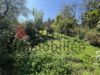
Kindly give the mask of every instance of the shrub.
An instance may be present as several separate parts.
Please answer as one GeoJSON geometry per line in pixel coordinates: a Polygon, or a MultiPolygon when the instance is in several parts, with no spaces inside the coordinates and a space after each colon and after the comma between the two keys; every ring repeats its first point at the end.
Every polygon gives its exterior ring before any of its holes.
{"type": "Polygon", "coordinates": [[[96,29],[89,31],[86,35],[87,41],[89,41],[91,45],[98,47],[100,47],[100,40],[99,36],[100,38],[100,33],[96,31],[96,29]]]}
{"type": "Polygon", "coordinates": [[[69,36],[70,35],[72,35],[70,34],[74,32],[72,31],[74,27],[74,26],[76,23],[75,19],[71,18],[64,18],[64,20],[61,16],[57,16],[57,17],[53,24],[52,23],[52,27],[56,33],[57,32],[62,33],[69,36]]]}
{"type": "Polygon", "coordinates": [[[99,31],[100,33],[100,21],[99,21],[96,28],[98,32],[99,31]]]}
{"type": "Polygon", "coordinates": [[[25,29],[26,33],[28,36],[28,40],[31,44],[32,48],[35,44],[36,46],[39,41],[38,40],[40,36],[39,31],[38,29],[37,31],[37,29],[34,24],[34,23],[30,21],[26,21],[25,26],[26,26],[25,29]]]}
{"type": "MultiPolygon", "coordinates": [[[[16,36],[16,39],[15,37],[15,32],[12,27],[10,30],[2,30],[0,33],[0,62],[1,60],[0,65],[1,75],[24,75],[26,74],[24,69],[22,72],[22,69],[24,66],[25,65],[28,63],[29,57],[29,45],[27,41],[25,41],[26,39],[23,40],[22,37],[23,39],[26,35],[25,32],[23,37],[23,32],[20,33],[20,35],[16,36]],[[24,72],[23,74],[19,74],[20,71],[20,73],[24,72]],[[21,36],[21,38],[18,37],[21,36]]],[[[20,30],[18,28],[18,32],[16,32],[16,34],[18,33],[18,35],[20,30]]],[[[28,68],[27,70],[29,70],[28,68]]]]}

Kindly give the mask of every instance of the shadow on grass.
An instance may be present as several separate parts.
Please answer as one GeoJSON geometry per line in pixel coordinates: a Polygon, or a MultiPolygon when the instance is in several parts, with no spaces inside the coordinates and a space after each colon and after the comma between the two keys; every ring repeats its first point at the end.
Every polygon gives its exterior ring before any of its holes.
{"type": "Polygon", "coordinates": [[[38,39],[32,40],[31,45],[33,47],[39,44],[40,43],[44,43],[48,41],[49,40],[54,40],[55,38],[51,36],[45,35],[41,35],[38,37],[36,38],[38,39]]]}

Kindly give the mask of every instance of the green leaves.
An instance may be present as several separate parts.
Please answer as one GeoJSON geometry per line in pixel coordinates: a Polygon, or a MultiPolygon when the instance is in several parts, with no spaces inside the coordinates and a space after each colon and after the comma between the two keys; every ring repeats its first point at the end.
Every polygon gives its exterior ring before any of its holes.
{"type": "Polygon", "coordinates": [[[74,18],[67,18],[63,19],[61,16],[57,16],[56,19],[52,25],[52,28],[57,32],[64,33],[65,30],[65,33],[67,29],[68,30],[73,29],[75,24],[76,24],[76,22],[74,18]]]}
{"type": "Polygon", "coordinates": [[[96,28],[98,32],[99,30],[100,32],[100,21],[99,21],[96,28]]]}
{"type": "Polygon", "coordinates": [[[51,75],[49,74],[56,75],[54,74],[61,75],[75,75],[80,74],[80,75],[85,71],[93,72],[90,70],[94,69],[93,64],[96,61],[95,56],[96,56],[95,51],[98,49],[96,48],[91,46],[90,44],[86,43],[85,42],[75,38],[70,37],[60,34],[54,34],[54,36],[51,36],[55,38],[55,40],[51,40],[44,43],[38,44],[40,45],[35,46],[35,48],[33,48],[32,52],[30,56],[31,56],[31,59],[33,64],[33,68],[34,70],[32,74],[37,75],[51,75]],[[82,47],[82,49],[84,44],[85,46],[85,50],[78,50],[79,46],[76,46],[77,45],[83,46],[82,47]],[[73,45],[76,47],[72,48],[71,48],[72,44],[73,45]],[[69,45],[70,48],[68,50],[68,45],[69,45]],[[68,42],[69,40],[69,44],[68,42]],[[73,43],[74,41],[74,45],[73,43]],[[67,43],[66,45],[65,43],[66,43],[67,43]],[[65,45],[64,47],[64,43],[65,45]]]}

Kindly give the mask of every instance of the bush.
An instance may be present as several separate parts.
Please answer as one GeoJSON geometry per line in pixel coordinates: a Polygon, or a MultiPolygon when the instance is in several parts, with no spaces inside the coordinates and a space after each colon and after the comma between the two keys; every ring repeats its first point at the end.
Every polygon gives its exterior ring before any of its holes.
{"type": "Polygon", "coordinates": [[[24,24],[26,25],[25,29],[26,33],[28,36],[29,37],[28,40],[31,44],[32,48],[34,45],[37,45],[39,41],[38,41],[40,37],[39,30],[38,31],[33,22],[29,21],[28,21],[24,24]]]}
{"type": "Polygon", "coordinates": [[[86,34],[86,38],[88,42],[89,41],[91,45],[98,47],[100,47],[100,33],[95,30],[97,29],[95,29],[90,31],[86,34]]]}
{"type": "MultiPolygon", "coordinates": [[[[15,36],[15,32],[12,27],[11,29],[10,27],[10,31],[9,29],[5,30],[6,29],[2,30],[1,29],[0,36],[0,62],[1,60],[0,65],[1,75],[25,75],[26,73],[29,69],[28,68],[26,72],[25,72],[26,71],[21,69],[25,66],[23,65],[27,65],[29,58],[29,46],[28,42],[22,39],[17,38],[16,40],[15,36]],[[25,73],[22,74],[18,74],[21,73],[23,72],[25,73]]],[[[22,34],[21,32],[20,34],[22,34]]]]}
{"type": "Polygon", "coordinates": [[[75,19],[71,18],[64,18],[64,20],[61,16],[57,16],[57,17],[53,24],[52,23],[52,27],[56,33],[57,32],[62,33],[69,36],[72,32],[73,34],[72,30],[74,27],[74,26],[76,23],[75,19]]]}
{"type": "Polygon", "coordinates": [[[98,32],[99,31],[100,33],[100,21],[99,21],[96,28],[98,32]]]}

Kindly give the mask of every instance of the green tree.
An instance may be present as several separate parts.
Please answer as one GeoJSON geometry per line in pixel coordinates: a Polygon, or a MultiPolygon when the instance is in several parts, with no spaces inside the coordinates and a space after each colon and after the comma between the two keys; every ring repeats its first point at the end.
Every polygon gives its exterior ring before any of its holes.
{"type": "Polygon", "coordinates": [[[73,7],[73,6],[75,6],[75,5],[72,5],[72,6],[70,5],[68,6],[68,5],[63,5],[63,7],[61,9],[59,13],[59,15],[61,15],[63,18],[72,18],[72,17],[75,17],[75,12],[76,10],[74,10],[74,9],[77,9],[73,7]],[[73,9],[74,8],[74,9],[73,9]]]}
{"type": "Polygon", "coordinates": [[[100,16],[100,8],[99,10],[100,6],[100,1],[98,0],[85,0],[85,5],[84,3],[85,8],[85,12],[83,17],[82,18],[83,23],[85,27],[89,27],[91,30],[91,28],[95,28],[99,20],[100,16]]]}
{"type": "Polygon", "coordinates": [[[100,19],[99,21],[96,28],[98,32],[99,31],[100,33],[100,19]]]}
{"type": "Polygon", "coordinates": [[[26,15],[27,10],[28,10],[25,5],[26,1],[27,0],[0,0],[0,20],[6,18],[13,19],[17,18],[17,16],[21,15],[19,14],[26,15]]]}
{"type": "Polygon", "coordinates": [[[83,24],[87,27],[91,28],[95,28],[96,27],[99,20],[100,14],[99,15],[100,11],[99,9],[94,9],[96,10],[87,11],[84,16],[83,20],[83,24]]]}
{"type": "Polygon", "coordinates": [[[40,30],[43,24],[43,13],[40,9],[39,12],[37,9],[33,9],[32,13],[35,19],[34,20],[35,25],[38,31],[39,28],[40,30]]]}
{"type": "Polygon", "coordinates": [[[70,36],[71,35],[70,31],[74,28],[74,25],[76,25],[76,20],[72,18],[65,18],[63,19],[60,15],[56,17],[56,19],[52,25],[52,27],[55,31],[56,32],[62,33],[67,35],[70,36]]]}
{"type": "Polygon", "coordinates": [[[91,10],[100,8],[100,0],[84,0],[86,10],[91,10]]]}
{"type": "Polygon", "coordinates": [[[57,17],[56,18],[53,24],[52,23],[52,28],[57,32],[65,34],[69,36],[70,36],[73,29],[76,24],[77,26],[77,22],[75,18],[75,13],[73,9],[73,7],[70,7],[66,5],[64,5],[62,9],[61,10],[61,11],[57,17]]]}
{"type": "Polygon", "coordinates": [[[25,63],[26,65],[28,60],[25,59],[28,58],[28,52],[29,48],[27,42],[28,41],[21,40],[23,41],[17,40],[16,39],[14,36],[15,36],[15,26],[12,25],[17,25],[17,17],[21,14],[26,15],[26,10],[28,10],[25,6],[26,0],[0,0],[0,74],[3,75],[24,75],[27,73],[19,74],[16,73],[23,72],[22,69],[23,71],[22,67],[23,68],[21,65],[25,66],[25,63]]]}

